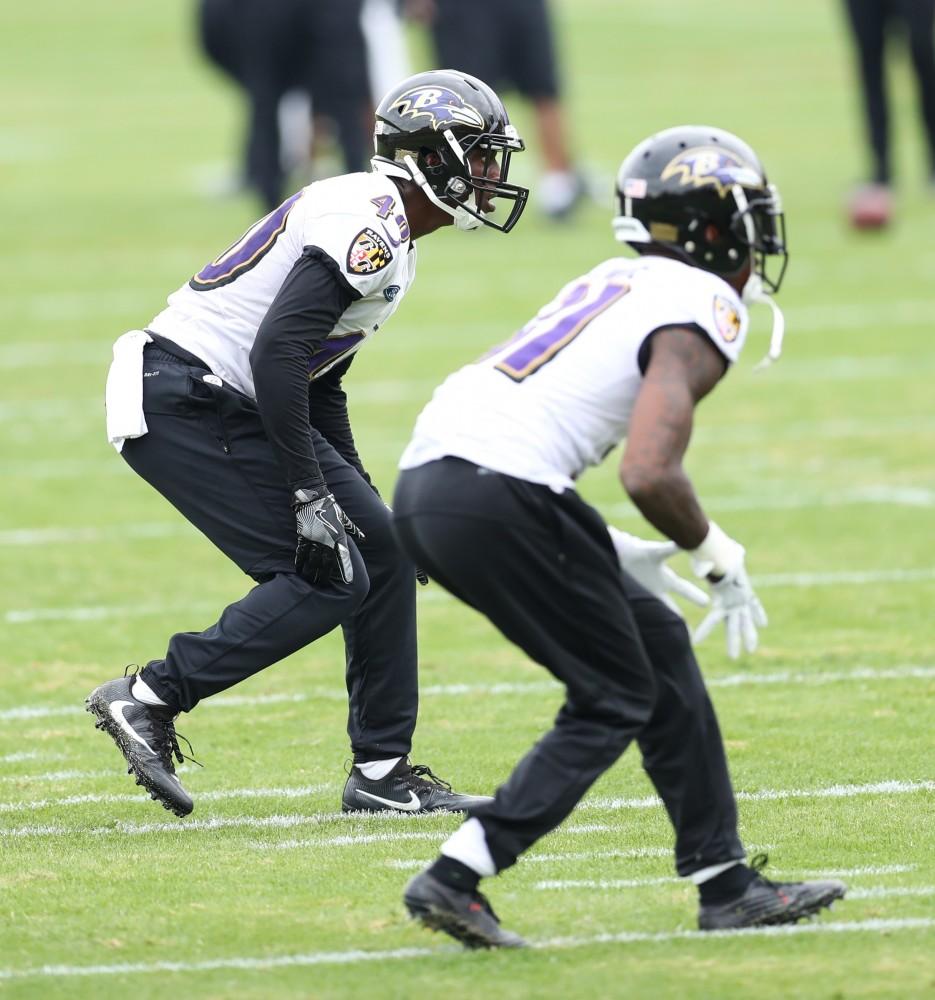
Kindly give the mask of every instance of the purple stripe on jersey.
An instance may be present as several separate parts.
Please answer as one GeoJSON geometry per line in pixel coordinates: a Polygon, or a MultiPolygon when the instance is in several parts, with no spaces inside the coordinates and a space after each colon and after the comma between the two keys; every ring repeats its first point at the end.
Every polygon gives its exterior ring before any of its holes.
{"type": "Polygon", "coordinates": [[[332,364],[344,354],[351,350],[364,339],[364,334],[361,330],[352,333],[325,340],[317,351],[309,359],[309,379],[313,380],[321,373],[323,368],[332,364]]]}
{"type": "MultiPolygon", "coordinates": [[[[629,285],[607,284],[602,288],[597,296],[562,316],[558,317],[539,334],[525,341],[522,345],[499,361],[495,367],[517,381],[523,379],[547,362],[579,333],[596,316],[629,290],[629,285]]],[[[574,305],[585,296],[576,289],[565,300],[563,307],[574,305]]],[[[540,325],[539,320],[544,318],[539,316],[528,328],[540,325]]]]}
{"type": "Polygon", "coordinates": [[[230,282],[240,274],[254,267],[272,247],[285,228],[291,208],[302,194],[300,190],[281,205],[258,222],[230,247],[193,277],[190,283],[193,288],[201,290],[230,282]]]}

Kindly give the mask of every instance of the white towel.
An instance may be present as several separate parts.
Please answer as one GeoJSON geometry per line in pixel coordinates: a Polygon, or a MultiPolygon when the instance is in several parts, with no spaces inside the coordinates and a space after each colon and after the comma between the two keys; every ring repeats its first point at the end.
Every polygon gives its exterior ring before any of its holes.
{"type": "Polygon", "coordinates": [[[108,373],[105,392],[107,438],[119,453],[122,449],[125,440],[144,436],[148,430],[142,406],[143,390],[143,347],[153,340],[144,330],[133,330],[121,336],[113,345],[113,360],[108,373]]]}

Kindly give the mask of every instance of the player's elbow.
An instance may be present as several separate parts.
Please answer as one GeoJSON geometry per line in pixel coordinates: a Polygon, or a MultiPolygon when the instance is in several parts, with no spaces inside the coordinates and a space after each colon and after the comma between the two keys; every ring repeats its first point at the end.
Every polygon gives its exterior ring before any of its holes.
{"type": "Polygon", "coordinates": [[[669,477],[664,467],[632,461],[623,460],[620,470],[620,480],[626,492],[636,506],[641,509],[645,506],[651,506],[655,498],[666,492],[669,477]]]}

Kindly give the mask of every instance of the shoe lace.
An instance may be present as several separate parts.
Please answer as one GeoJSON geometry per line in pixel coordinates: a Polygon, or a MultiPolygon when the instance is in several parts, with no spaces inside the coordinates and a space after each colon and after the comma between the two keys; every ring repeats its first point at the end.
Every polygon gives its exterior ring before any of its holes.
{"type": "MultiPolygon", "coordinates": [[[[189,740],[175,731],[174,718],[165,719],[155,719],[153,742],[160,758],[167,768],[174,773],[173,755],[180,765],[187,760],[202,768],[205,766],[195,758],[193,748],[189,740]],[[179,738],[185,742],[189,751],[188,755],[182,752],[179,745],[179,738]]],[[[124,676],[136,676],[140,669],[138,664],[130,664],[125,667],[124,676]]]]}
{"type": "Polygon", "coordinates": [[[499,918],[493,909],[487,897],[477,889],[472,894],[472,899],[481,905],[486,912],[499,924],[500,922],[499,918]]]}
{"type": "Polygon", "coordinates": [[[452,788],[451,784],[435,775],[427,765],[418,764],[411,767],[411,774],[416,779],[411,784],[426,786],[433,784],[442,788],[450,792],[452,788]]]}
{"type": "Polygon", "coordinates": [[[770,888],[778,889],[777,883],[765,877],[762,873],[769,863],[768,853],[759,853],[751,859],[749,866],[754,873],[755,878],[770,888]]]}
{"type": "Polygon", "coordinates": [[[174,755],[180,765],[186,760],[193,763],[202,768],[205,766],[193,756],[194,753],[192,745],[188,739],[183,735],[176,732],[173,719],[165,723],[166,739],[170,753],[174,755]],[[178,741],[180,739],[185,742],[189,752],[188,754],[183,753],[180,748],[178,741]]]}

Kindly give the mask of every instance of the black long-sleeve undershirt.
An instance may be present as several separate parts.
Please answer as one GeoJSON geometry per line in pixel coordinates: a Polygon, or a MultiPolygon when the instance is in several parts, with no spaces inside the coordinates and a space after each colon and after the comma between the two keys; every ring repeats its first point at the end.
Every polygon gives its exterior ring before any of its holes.
{"type": "MultiPolygon", "coordinates": [[[[315,453],[310,431],[311,397],[309,378],[309,360],[332,330],[342,314],[360,295],[347,281],[332,258],[317,247],[307,247],[287,276],[260,325],[250,356],[257,401],[264,427],[291,490],[320,488],[324,481],[315,453]]],[[[349,462],[360,468],[360,462],[354,447],[339,373],[336,385],[331,384],[314,393],[317,403],[316,420],[322,420],[319,410],[324,413],[335,440],[320,426],[315,426],[349,462]],[[338,441],[350,442],[350,454],[345,454],[338,441]],[[343,429],[339,409],[343,409],[343,429]]]]}
{"type": "Polygon", "coordinates": [[[352,355],[309,384],[309,422],[335,449],[346,461],[356,469],[371,487],[375,488],[357,452],[349,417],[346,394],[342,386],[342,380],[356,355],[352,355]]]}

